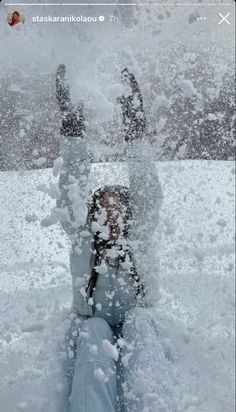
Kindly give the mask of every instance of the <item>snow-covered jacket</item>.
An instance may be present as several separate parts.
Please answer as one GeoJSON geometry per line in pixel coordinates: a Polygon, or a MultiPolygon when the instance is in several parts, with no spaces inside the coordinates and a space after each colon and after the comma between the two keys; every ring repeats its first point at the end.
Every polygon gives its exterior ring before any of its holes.
{"type": "MultiPolygon", "coordinates": [[[[63,160],[63,165],[60,173],[59,186],[61,197],[57,202],[58,212],[63,227],[72,240],[72,251],[70,257],[70,265],[72,277],[73,293],[73,308],[79,315],[103,317],[112,326],[122,321],[127,310],[138,304],[145,304],[137,298],[132,277],[127,272],[125,265],[118,264],[116,258],[108,257],[98,269],[99,274],[95,291],[93,295],[93,301],[87,300],[86,289],[94,263],[93,244],[93,235],[88,217],[89,176],[91,167],[85,138],[75,137],[63,137],[61,141],[61,152],[63,160]],[[92,306],[95,308],[95,314],[92,306]]],[[[162,198],[161,189],[158,179],[155,162],[152,157],[150,148],[146,141],[135,141],[127,143],[126,152],[129,174],[130,207],[132,211],[133,223],[129,235],[139,276],[142,280],[142,271],[145,270],[139,262],[145,261],[145,256],[154,231],[158,223],[160,206],[162,198]]]]}

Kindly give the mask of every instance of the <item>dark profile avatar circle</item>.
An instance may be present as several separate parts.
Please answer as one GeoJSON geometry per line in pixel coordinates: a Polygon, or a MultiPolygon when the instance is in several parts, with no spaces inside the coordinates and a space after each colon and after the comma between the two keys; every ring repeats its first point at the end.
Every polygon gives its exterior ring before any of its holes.
{"type": "Polygon", "coordinates": [[[7,19],[9,26],[16,28],[21,26],[23,25],[25,21],[25,17],[19,11],[15,10],[9,14],[7,18],[7,19]]]}

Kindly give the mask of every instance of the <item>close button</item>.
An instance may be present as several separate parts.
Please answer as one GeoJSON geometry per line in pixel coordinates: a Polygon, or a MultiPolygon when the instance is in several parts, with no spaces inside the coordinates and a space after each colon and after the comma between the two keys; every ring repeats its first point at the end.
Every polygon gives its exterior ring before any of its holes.
{"type": "Polygon", "coordinates": [[[224,22],[229,25],[231,24],[227,19],[230,15],[230,13],[228,13],[228,14],[224,16],[220,13],[218,13],[219,17],[220,17],[220,21],[218,23],[219,25],[223,23],[224,22]]]}

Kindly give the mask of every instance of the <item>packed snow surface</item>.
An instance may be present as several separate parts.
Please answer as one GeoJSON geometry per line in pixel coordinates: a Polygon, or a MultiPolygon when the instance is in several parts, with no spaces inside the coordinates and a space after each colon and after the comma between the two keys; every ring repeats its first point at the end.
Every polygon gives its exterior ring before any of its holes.
{"type": "MultiPolygon", "coordinates": [[[[159,231],[163,234],[161,244],[157,241],[156,255],[160,257],[160,273],[153,288],[156,293],[154,313],[159,324],[159,343],[169,358],[169,368],[175,373],[176,397],[173,401],[173,412],[175,403],[182,405],[183,411],[194,412],[232,412],[234,408],[234,203],[234,186],[235,170],[232,162],[181,161],[177,162],[162,162],[157,165],[164,195],[159,231]]],[[[51,169],[20,172],[0,172],[1,209],[0,214],[1,225],[0,262],[1,271],[0,284],[1,314],[0,319],[0,388],[1,410],[5,412],[23,411],[28,412],[56,412],[62,385],[60,361],[63,356],[59,346],[63,341],[66,324],[65,319],[71,304],[72,296],[69,263],[69,241],[58,224],[46,227],[40,223],[50,212],[56,201],[49,197],[50,189],[47,193],[36,189],[40,185],[50,188],[56,180],[51,169]]],[[[92,175],[94,187],[107,180],[111,173],[111,165],[101,165],[93,164],[92,175]]],[[[123,165],[112,166],[113,178],[126,182],[127,176],[123,165]]],[[[113,358],[117,356],[116,348],[102,343],[113,358]]],[[[98,379],[104,379],[100,370],[94,371],[98,379]]]]}

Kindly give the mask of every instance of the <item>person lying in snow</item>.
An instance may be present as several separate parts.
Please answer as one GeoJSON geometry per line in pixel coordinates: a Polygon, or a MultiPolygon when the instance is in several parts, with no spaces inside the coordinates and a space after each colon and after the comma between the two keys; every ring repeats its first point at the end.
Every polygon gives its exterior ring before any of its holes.
{"type": "Polygon", "coordinates": [[[88,181],[90,165],[86,142],[86,125],[84,117],[83,102],[76,108],[71,104],[69,87],[66,82],[66,67],[60,64],[57,71],[56,82],[56,95],[61,112],[62,122],[61,133],[62,137],[61,146],[63,165],[60,175],[59,186],[61,195],[57,205],[62,225],[71,239],[72,249],[70,260],[73,288],[73,307],[70,326],[67,336],[67,357],[65,369],[66,385],[64,400],[61,411],[70,412],[157,411],[158,399],[156,380],[152,379],[154,366],[158,368],[164,361],[164,356],[157,342],[157,329],[144,280],[144,273],[148,271],[149,256],[148,251],[158,220],[162,194],[150,148],[145,139],[146,122],[141,93],[135,77],[126,68],[122,72],[121,80],[128,91],[126,96],[116,99],[122,108],[126,154],[129,171],[129,188],[118,185],[106,186],[98,189],[91,196],[88,181]]]}

